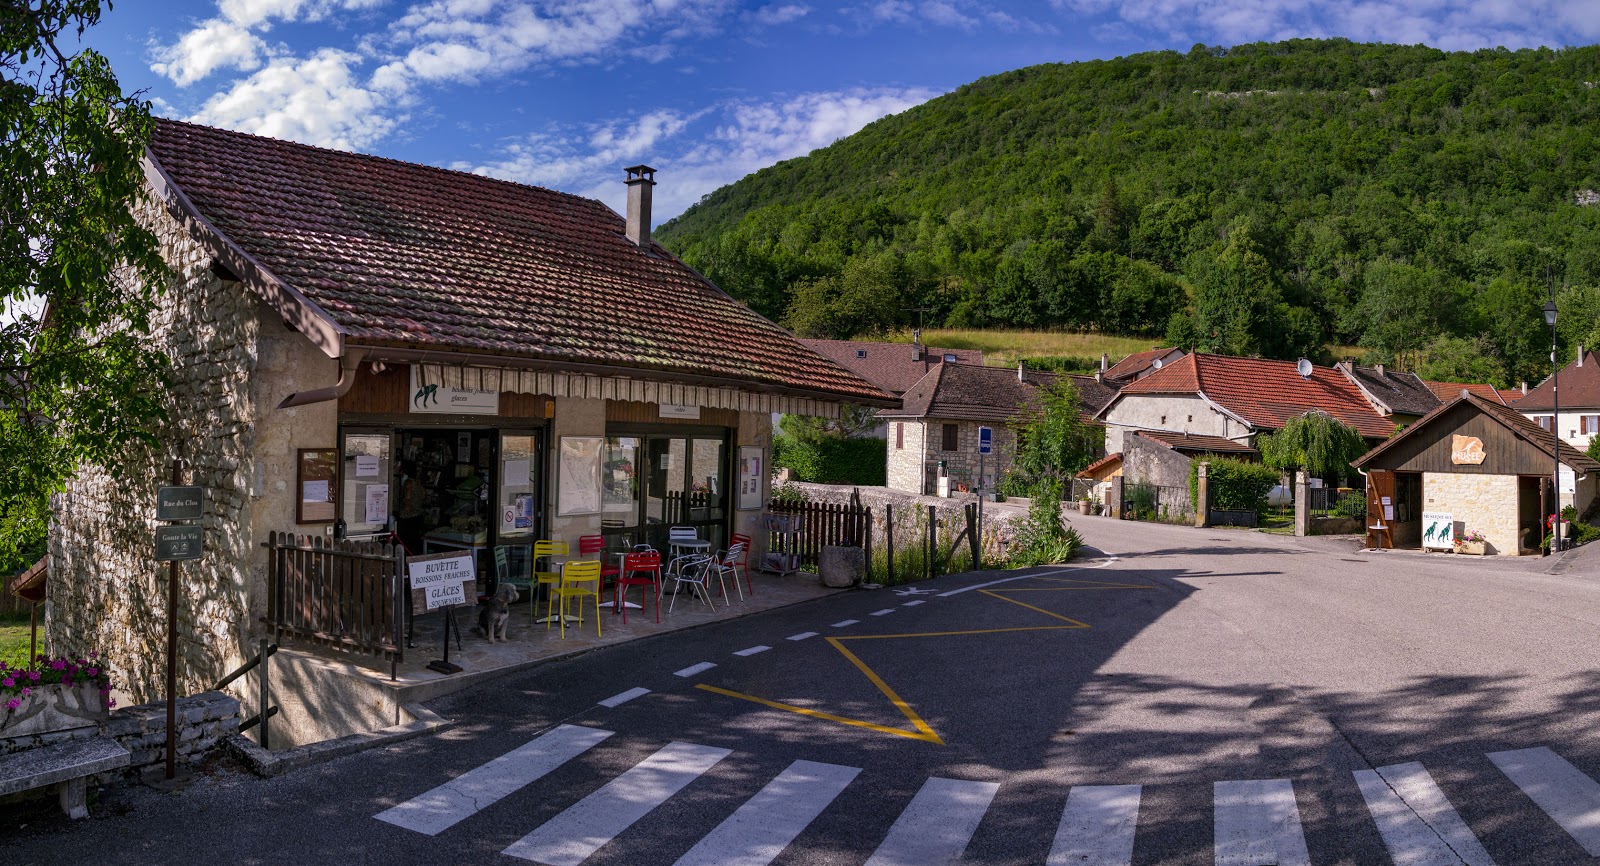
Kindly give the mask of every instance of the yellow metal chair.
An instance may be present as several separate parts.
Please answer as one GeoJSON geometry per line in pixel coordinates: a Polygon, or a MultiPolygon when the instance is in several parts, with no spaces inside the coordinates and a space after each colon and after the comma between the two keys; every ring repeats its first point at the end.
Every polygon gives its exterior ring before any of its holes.
{"type": "Polygon", "coordinates": [[[601,635],[600,597],[602,576],[600,562],[592,560],[574,560],[563,563],[560,584],[553,592],[560,597],[558,613],[561,623],[561,635],[564,640],[567,603],[568,598],[576,598],[579,623],[581,628],[583,616],[583,597],[590,596],[594,597],[597,622],[597,637],[601,635]]]}
{"type": "MultiPolygon", "coordinates": [[[[532,563],[534,585],[546,588],[547,606],[547,616],[546,625],[554,609],[555,590],[561,582],[561,573],[557,569],[555,563],[547,561],[556,557],[565,557],[569,555],[569,545],[566,541],[538,540],[534,542],[532,563]],[[541,559],[546,560],[546,570],[540,570],[541,559]]],[[[530,619],[535,620],[537,593],[530,593],[533,597],[530,603],[530,619]]]]}

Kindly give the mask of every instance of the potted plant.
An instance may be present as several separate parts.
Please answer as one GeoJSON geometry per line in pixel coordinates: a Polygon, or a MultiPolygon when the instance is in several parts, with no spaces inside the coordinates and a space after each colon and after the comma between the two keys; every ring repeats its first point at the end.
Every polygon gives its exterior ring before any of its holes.
{"type": "Polygon", "coordinates": [[[1078,508],[1081,515],[1090,515],[1092,503],[1088,496],[1083,496],[1078,503],[1078,508]]]}
{"type": "Polygon", "coordinates": [[[1475,530],[1462,534],[1457,534],[1454,538],[1453,550],[1457,553],[1476,555],[1484,555],[1486,551],[1486,539],[1481,532],[1475,530]]]}
{"type": "Polygon", "coordinates": [[[92,651],[87,658],[47,658],[41,654],[33,667],[13,668],[0,661],[0,738],[12,738],[97,725],[106,718],[107,711],[116,704],[109,696],[111,688],[109,673],[92,651]]]}

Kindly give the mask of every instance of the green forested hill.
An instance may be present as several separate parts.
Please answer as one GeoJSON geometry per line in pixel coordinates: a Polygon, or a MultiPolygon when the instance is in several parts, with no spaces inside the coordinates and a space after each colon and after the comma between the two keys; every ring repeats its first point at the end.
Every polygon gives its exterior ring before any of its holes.
{"type": "Polygon", "coordinates": [[[803,157],[762,170],[710,195],[658,231],[659,240],[728,291],[806,335],[842,337],[902,328],[924,307],[929,325],[1088,329],[1155,337],[1225,353],[1318,357],[1329,343],[1357,343],[1379,358],[1452,379],[1537,380],[1549,366],[1542,314],[1547,271],[1560,289],[1563,340],[1600,342],[1600,202],[1600,140],[1600,48],[1449,53],[1427,48],[1299,40],[1290,42],[1143,54],[1107,61],[1037,66],[982,79],[803,157]]]}

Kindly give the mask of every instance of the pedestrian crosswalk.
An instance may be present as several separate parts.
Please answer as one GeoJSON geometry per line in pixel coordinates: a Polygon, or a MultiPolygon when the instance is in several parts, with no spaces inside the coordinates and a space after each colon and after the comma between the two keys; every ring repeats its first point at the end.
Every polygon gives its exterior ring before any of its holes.
{"type": "MultiPolygon", "coordinates": [[[[672,741],[535,827],[502,851],[505,855],[545,866],[579,866],[728,759],[730,749],[672,741]]],[[[677,859],[675,866],[768,866],[817,820],[863,772],[861,768],[797,759],[763,784],[677,859]]],[[[1431,773],[1419,761],[1354,771],[1353,779],[1376,835],[1395,866],[1496,866],[1496,861],[1431,773]]],[[[613,731],[562,724],[514,750],[377,814],[376,819],[431,837],[447,831],[601,745],[610,751],[613,731]]],[[[1214,862],[1219,866],[1312,866],[1298,800],[1307,796],[1290,778],[1216,781],[1211,788],[1214,862]]],[[[927,779],[886,829],[864,866],[944,866],[961,862],[1006,786],[997,782],[935,777],[927,779]]],[[[1141,785],[1065,786],[1065,801],[1047,851],[1038,852],[1045,866],[1131,866],[1146,791],[1141,785]]],[[[1487,761],[1528,798],[1526,802],[1571,836],[1572,857],[1600,856],[1600,784],[1548,747],[1488,753],[1487,761]]]]}

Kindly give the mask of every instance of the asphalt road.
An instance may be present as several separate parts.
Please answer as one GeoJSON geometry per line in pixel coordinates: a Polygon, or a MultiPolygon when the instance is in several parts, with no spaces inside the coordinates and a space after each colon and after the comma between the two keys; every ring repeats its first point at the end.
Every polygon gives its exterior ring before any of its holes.
{"type": "Polygon", "coordinates": [[[1079,526],[1098,552],[1074,567],[952,576],[908,589],[858,592],[616,647],[505,678],[434,702],[433,710],[460,723],[450,730],[265,781],[222,770],[170,795],[139,787],[106,793],[93,820],[74,825],[36,811],[25,828],[0,820],[0,860],[9,863],[97,862],[747,864],[1192,864],[1587,864],[1600,826],[1600,698],[1596,698],[1600,597],[1592,568],[1547,576],[1541,563],[1361,552],[1325,541],[1082,519],[1079,526]]]}

